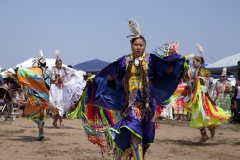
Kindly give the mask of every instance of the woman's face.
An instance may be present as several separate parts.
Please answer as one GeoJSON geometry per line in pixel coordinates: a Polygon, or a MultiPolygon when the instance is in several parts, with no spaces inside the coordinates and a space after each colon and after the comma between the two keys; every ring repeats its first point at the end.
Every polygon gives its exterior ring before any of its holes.
{"type": "Polygon", "coordinates": [[[193,66],[195,69],[200,65],[201,65],[200,61],[198,61],[198,60],[194,58],[193,61],[193,66]]]}
{"type": "Polygon", "coordinates": [[[62,67],[62,61],[57,61],[56,64],[56,68],[61,69],[62,67]]]}
{"type": "Polygon", "coordinates": [[[143,39],[141,38],[139,38],[135,40],[131,46],[133,54],[138,57],[142,56],[143,55],[145,51],[146,45],[143,39]]]}

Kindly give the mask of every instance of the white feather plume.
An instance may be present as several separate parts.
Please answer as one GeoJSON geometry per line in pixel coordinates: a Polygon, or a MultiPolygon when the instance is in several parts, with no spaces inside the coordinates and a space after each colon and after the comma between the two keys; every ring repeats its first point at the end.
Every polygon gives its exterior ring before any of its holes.
{"type": "Polygon", "coordinates": [[[41,49],[39,53],[41,58],[43,58],[43,51],[41,49]]]}
{"type": "Polygon", "coordinates": [[[202,46],[198,43],[196,43],[196,46],[198,47],[198,51],[202,56],[203,50],[202,46]]]}
{"type": "Polygon", "coordinates": [[[222,73],[223,74],[227,75],[225,74],[227,74],[227,69],[228,68],[224,67],[222,73]]]}
{"type": "Polygon", "coordinates": [[[134,34],[126,37],[131,38],[135,38],[140,36],[141,35],[140,31],[140,27],[137,21],[136,21],[132,19],[127,18],[129,19],[127,19],[128,21],[130,31],[134,34]]]}
{"type": "Polygon", "coordinates": [[[188,55],[187,56],[189,60],[193,60],[195,56],[196,55],[192,53],[188,55]]]}
{"type": "Polygon", "coordinates": [[[55,54],[58,59],[60,55],[60,50],[55,50],[55,54]]]}

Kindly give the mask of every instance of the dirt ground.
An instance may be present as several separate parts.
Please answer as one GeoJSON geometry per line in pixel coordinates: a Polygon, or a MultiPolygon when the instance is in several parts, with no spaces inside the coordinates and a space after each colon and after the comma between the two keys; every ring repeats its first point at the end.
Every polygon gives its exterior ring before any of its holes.
{"type": "MultiPolygon", "coordinates": [[[[45,159],[46,160],[96,160],[113,159],[110,157],[102,158],[99,148],[87,141],[86,137],[82,128],[80,120],[64,120],[65,126],[64,128],[54,128],[52,125],[52,119],[46,119],[45,134],[46,138],[41,141],[37,141],[35,140],[38,135],[37,125],[34,123],[30,123],[24,118],[17,118],[16,121],[5,121],[4,123],[0,123],[0,143],[1,153],[0,160],[32,160],[30,159],[39,160],[45,159]]],[[[200,160],[204,159],[209,160],[240,160],[240,125],[228,124],[226,129],[218,129],[215,138],[211,139],[205,143],[200,145],[196,143],[199,139],[200,134],[199,130],[188,127],[189,122],[161,121],[160,127],[156,131],[155,142],[150,148],[151,153],[146,155],[146,160],[156,160],[160,159],[169,160],[200,160]]]]}

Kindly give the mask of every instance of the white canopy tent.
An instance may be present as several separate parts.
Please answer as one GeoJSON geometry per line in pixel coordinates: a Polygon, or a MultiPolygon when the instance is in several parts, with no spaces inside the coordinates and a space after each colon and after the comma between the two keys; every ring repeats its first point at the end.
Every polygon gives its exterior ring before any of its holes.
{"type": "MultiPolygon", "coordinates": [[[[19,64],[14,66],[15,67],[20,67],[27,68],[32,67],[33,61],[34,60],[38,58],[31,58],[19,64]]],[[[56,61],[55,59],[51,59],[45,58],[46,59],[46,63],[48,67],[52,67],[55,66],[55,61],[56,61]]],[[[8,71],[14,73],[14,72],[13,68],[9,68],[9,69],[6,70],[8,71]]],[[[6,71],[1,72],[1,75],[4,77],[6,77],[6,74],[4,73],[6,71]]],[[[64,63],[63,66],[66,66],[64,63]]]]}
{"type": "Polygon", "coordinates": [[[238,63],[240,60],[240,53],[233,55],[220,60],[205,67],[207,68],[213,73],[217,74],[221,74],[222,72],[223,67],[226,67],[227,68],[227,72],[229,75],[229,73],[233,74],[235,78],[238,77],[238,63]]]}
{"type": "MultiPolygon", "coordinates": [[[[238,77],[238,63],[240,60],[240,53],[237,54],[235,54],[231,56],[224,58],[211,64],[206,67],[207,68],[214,74],[221,74],[224,67],[228,68],[227,69],[227,74],[230,75],[232,74],[234,77],[230,76],[231,77],[227,79],[230,80],[233,86],[235,85],[236,81],[236,80],[238,77]]],[[[219,79],[214,79],[214,84],[219,79]]]]}

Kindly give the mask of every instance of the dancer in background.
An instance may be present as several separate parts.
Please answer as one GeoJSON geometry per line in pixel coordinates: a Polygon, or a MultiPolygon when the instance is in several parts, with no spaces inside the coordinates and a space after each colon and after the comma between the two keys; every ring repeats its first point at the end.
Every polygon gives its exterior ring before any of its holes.
{"type": "Polygon", "coordinates": [[[193,73],[191,81],[192,81],[192,89],[193,93],[190,98],[186,98],[184,99],[185,105],[182,105],[186,107],[191,113],[191,119],[190,126],[194,128],[200,129],[201,137],[199,143],[202,143],[208,140],[209,138],[206,131],[206,128],[209,128],[211,135],[211,137],[214,137],[215,133],[215,128],[220,125],[220,121],[229,119],[230,115],[225,112],[222,108],[216,106],[215,102],[214,102],[209,93],[211,89],[212,85],[212,76],[210,71],[203,66],[204,62],[204,57],[203,59],[202,53],[203,49],[202,48],[199,44],[197,44],[199,53],[202,54],[199,56],[192,55],[193,61],[193,65],[195,69],[193,73]]]}
{"type": "MultiPolygon", "coordinates": [[[[50,97],[50,102],[53,108],[50,111],[54,113],[54,117],[53,126],[57,127],[57,122],[59,119],[60,123],[61,128],[62,127],[64,126],[63,122],[63,118],[62,118],[65,111],[64,108],[64,98],[63,93],[64,83],[65,79],[71,79],[71,77],[75,75],[76,70],[73,69],[68,67],[62,66],[62,61],[59,56],[60,56],[60,51],[58,50],[55,51],[56,59],[55,66],[49,69],[49,70],[51,77],[50,97]]],[[[70,92],[68,96],[70,96],[71,93],[70,92]]]]}
{"type": "Polygon", "coordinates": [[[134,35],[128,36],[130,39],[132,53],[122,57],[109,65],[96,75],[94,79],[90,80],[87,85],[79,102],[74,114],[72,116],[80,115],[82,118],[84,128],[88,136],[89,141],[100,146],[103,153],[114,154],[116,159],[120,159],[124,156],[129,158],[133,156],[135,160],[142,160],[150,144],[153,143],[155,135],[155,118],[156,104],[160,104],[168,99],[174,92],[184,72],[184,58],[177,54],[178,45],[175,43],[169,43],[165,44],[164,49],[166,55],[161,58],[153,54],[149,54],[145,53],[146,41],[144,37],[140,34],[139,25],[135,20],[128,20],[130,28],[134,35]]]}
{"type": "Polygon", "coordinates": [[[11,78],[18,82],[23,90],[28,100],[28,102],[24,110],[25,117],[26,116],[28,116],[28,120],[36,122],[38,124],[39,134],[37,140],[42,140],[44,137],[44,131],[43,126],[44,128],[45,109],[46,109],[50,106],[49,99],[49,92],[50,78],[48,73],[47,72],[46,61],[44,57],[43,58],[43,53],[44,52],[40,51],[40,56],[42,57],[36,60],[37,64],[37,68],[35,65],[33,68],[18,68],[16,74],[16,76],[9,74],[9,78],[11,78]]]}

